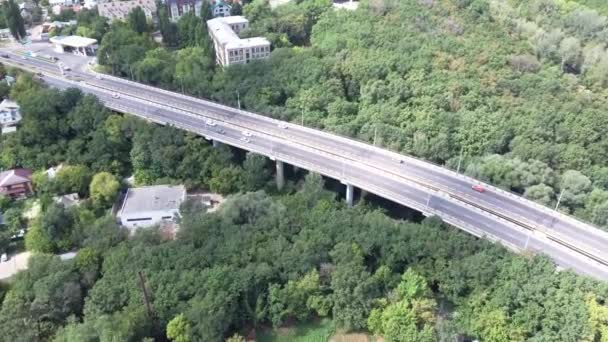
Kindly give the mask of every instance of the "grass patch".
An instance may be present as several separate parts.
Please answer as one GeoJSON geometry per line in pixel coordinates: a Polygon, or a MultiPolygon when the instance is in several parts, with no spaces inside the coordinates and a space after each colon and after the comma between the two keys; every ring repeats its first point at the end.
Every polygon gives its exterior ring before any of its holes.
{"type": "Polygon", "coordinates": [[[328,342],[334,331],[334,328],[331,320],[327,319],[311,322],[295,326],[276,328],[278,329],[259,329],[257,333],[257,342],[328,342]]]}

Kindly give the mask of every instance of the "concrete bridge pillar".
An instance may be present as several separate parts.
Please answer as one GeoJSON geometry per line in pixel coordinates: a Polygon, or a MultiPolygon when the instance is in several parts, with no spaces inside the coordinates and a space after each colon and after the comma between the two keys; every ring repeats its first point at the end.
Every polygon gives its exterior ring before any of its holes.
{"type": "Polygon", "coordinates": [[[353,206],[354,202],[354,186],[350,184],[347,183],[346,186],[346,201],[348,205],[349,206],[353,206]]]}
{"type": "Polygon", "coordinates": [[[276,179],[277,187],[280,191],[283,187],[285,182],[284,175],[284,164],[282,161],[276,160],[276,179]]]}

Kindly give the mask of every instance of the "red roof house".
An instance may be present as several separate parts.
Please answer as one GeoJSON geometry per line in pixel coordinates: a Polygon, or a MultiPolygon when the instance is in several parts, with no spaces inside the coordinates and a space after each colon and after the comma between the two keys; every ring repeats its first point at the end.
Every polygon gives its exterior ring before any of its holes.
{"type": "Polygon", "coordinates": [[[4,195],[14,199],[27,196],[33,192],[32,181],[32,171],[28,169],[15,169],[11,170],[0,172],[0,195],[4,195]]]}

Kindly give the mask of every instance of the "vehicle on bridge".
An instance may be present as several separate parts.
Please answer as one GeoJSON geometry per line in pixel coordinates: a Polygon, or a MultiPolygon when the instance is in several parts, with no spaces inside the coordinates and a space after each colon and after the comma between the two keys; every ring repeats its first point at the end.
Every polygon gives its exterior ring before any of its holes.
{"type": "Polygon", "coordinates": [[[476,184],[472,186],[472,188],[473,190],[478,192],[481,193],[485,192],[485,188],[481,185],[480,184],[476,184]]]}

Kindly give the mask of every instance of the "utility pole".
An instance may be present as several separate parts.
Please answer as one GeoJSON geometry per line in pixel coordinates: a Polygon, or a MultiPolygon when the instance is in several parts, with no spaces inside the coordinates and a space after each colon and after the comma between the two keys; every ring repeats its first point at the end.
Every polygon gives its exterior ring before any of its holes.
{"type": "Polygon", "coordinates": [[[526,242],[524,248],[524,250],[526,250],[530,239],[531,234],[531,230],[530,232],[529,230],[526,242]]]}
{"type": "Polygon", "coordinates": [[[463,153],[464,147],[465,146],[461,147],[460,155],[459,156],[459,160],[457,166],[457,172],[458,174],[461,166],[461,164],[463,153]]]}
{"type": "Polygon", "coordinates": [[[304,108],[302,105],[301,110],[301,125],[304,126],[304,108]]]}
{"type": "Polygon", "coordinates": [[[431,195],[429,192],[427,199],[426,206],[428,208],[430,203],[431,195]]]}
{"type": "Polygon", "coordinates": [[[147,311],[149,317],[152,318],[154,317],[154,313],[152,309],[148,293],[145,282],[145,277],[141,271],[138,271],[139,278],[140,280],[140,284],[142,288],[143,293],[147,311]]]}
{"type": "Polygon", "coordinates": [[[237,103],[239,111],[241,109],[240,98],[240,94],[238,90],[236,91],[237,97],[237,103]]]}
{"type": "Polygon", "coordinates": [[[558,200],[556,204],[555,210],[557,211],[561,201],[563,194],[565,190],[565,189],[566,188],[562,189],[558,198],[558,200]]]}

